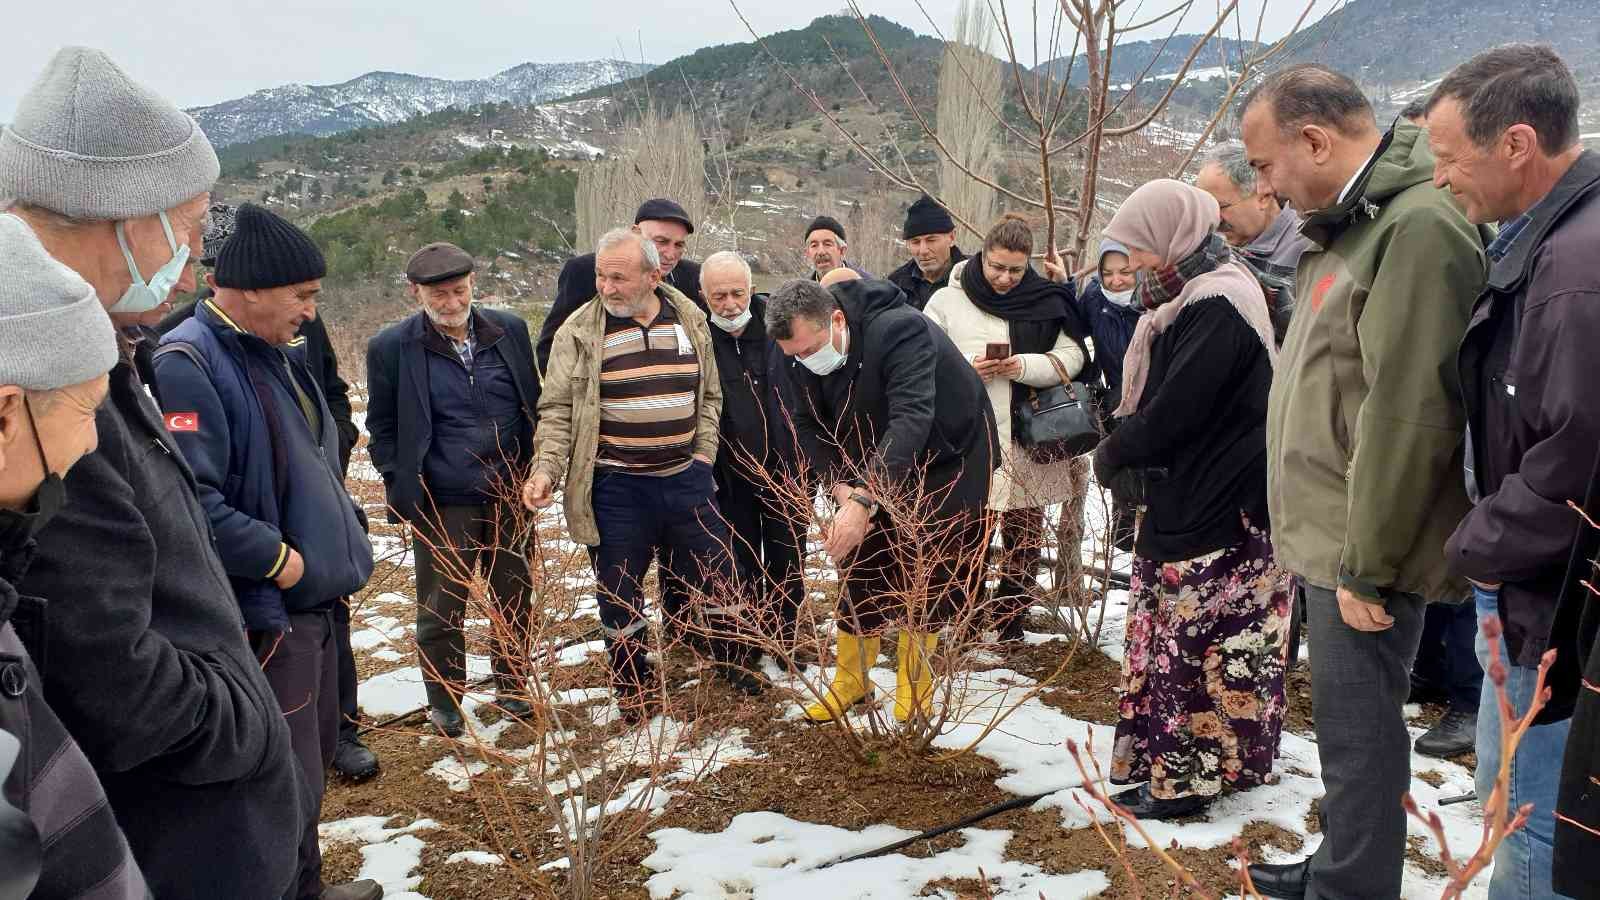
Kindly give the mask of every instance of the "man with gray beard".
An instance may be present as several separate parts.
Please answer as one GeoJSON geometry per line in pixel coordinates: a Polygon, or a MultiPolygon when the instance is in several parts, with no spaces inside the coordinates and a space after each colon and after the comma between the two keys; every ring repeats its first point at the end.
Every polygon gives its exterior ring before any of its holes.
{"type": "Polygon", "coordinates": [[[422,247],[410,258],[405,273],[420,311],[375,335],[368,344],[369,404],[367,414],[371,460],[383,478],[391,522],[408,521],[414,528],[418,608],[417,637],[432,725],[448,737],[460,736],[464,724],[458,708],[465,688],[465,646],[461,630],[471,573],[481,564],[494,601],[513,634],[499,635],[493,650],[499,709],[510,716],[526,716],[526,687],[513,679],[525,654],[523,644],[530,589],[513,500],[517,476],[529,463],[540,387],[534,375],[532,343],[526,322],[517,316],[473,304],[474,258],[453,244],[437,243],[422,247]]]}

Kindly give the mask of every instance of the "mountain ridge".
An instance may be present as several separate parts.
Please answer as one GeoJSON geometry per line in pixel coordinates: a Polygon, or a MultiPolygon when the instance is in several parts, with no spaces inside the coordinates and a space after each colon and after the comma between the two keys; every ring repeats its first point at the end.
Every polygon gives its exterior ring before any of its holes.
{"type": "Polygon", "coordinates": [[[367,126],[390,124],[450,108],[462,109],[487,103],[537,104],[637,77],[654,69],[653,65],[610,59],[567,63],[524,62],[481,79],[452,80],[377,69],[336,84],[316,85],[293,83],[258,90],[245,96],[189,110],[216,145],[225,146],[285,134],[326,136],[367,126]]]}

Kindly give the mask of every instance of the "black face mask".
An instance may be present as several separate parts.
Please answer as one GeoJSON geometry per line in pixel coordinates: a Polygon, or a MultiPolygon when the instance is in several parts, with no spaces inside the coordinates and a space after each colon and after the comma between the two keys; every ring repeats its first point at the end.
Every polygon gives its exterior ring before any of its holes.
{"type": "Polygon", "coordinates": [[[24,408],[29,420],[41,466],[46,472],[46,476],[38,488],[30,509],[24,511],[0,510],[0,534],[6,545],[15,546],[33,538],[58,513],[65,503],[66,490],[61,475],[51,471],[43,449],[36,421],[24,394],[24,408]]]}

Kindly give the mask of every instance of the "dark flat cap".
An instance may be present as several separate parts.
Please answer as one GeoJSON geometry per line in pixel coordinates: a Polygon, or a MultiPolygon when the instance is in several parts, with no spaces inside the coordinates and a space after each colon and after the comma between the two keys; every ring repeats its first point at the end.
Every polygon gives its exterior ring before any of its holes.
{"type": "Polygon", "coordinates": [[[695,226],[682,206],[671,200],[662,198],[648,199],[637,210],[635,224],[648,220],[657,221],[672,221],[683,224],[691,235],[695,232],[695,226]]]}
{"type": "Polygon", "coordinates": [[[845,231],[842,225],[835,219],[825,215],[815,217],[804,231],[803,240],[809,240],[810,235],[815,231],[824,229],[833,232],[841,243],[846,240],[845,231]]]}
{"type": "Polygon", "coordinates": [[[408,280],[415,284],[429,285],[461,277],[474,271],[475,263],[471,255],[455,245],[447,242],[438,242],[423,246],[411,256],[405,270],[408,280]]]}

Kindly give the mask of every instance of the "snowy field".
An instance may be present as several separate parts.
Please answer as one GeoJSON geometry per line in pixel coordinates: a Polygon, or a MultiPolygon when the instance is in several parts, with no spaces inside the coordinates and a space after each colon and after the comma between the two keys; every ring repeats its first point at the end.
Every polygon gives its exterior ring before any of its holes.
{"type": "MultiPolygon", "coordinates": [[[[926,857],[892,855],[820,869],[822,863],[910,836],[911,832],[886,824],[851,830],[754,809],[735,816],[727,829],[712,834],[665,827],[648,834],[655,850],[643,859],[642,882],[650,898],[796,900],[851,897],[890,900],[927,896],[956,897],[940,884],[984,874],[999,899],[1096,897],[1110,882],[1098,868],[1063,875],[1006,858],[1010,830],[968,828],[961,846],[926,857]]],[[[1101,767],[1109,771],[1112,729],[1073,718],[1035,698],[1023,700],[1034,680],[1005,668],[974,673],[969,688],[958,698],[957,725],[938,740],[939,747],[964,747],[979,735],[998,707],[1021,704],[975,751],[1003,772],[994,785],[1013,796],[1056,791],[1033,808],[1050,812],[1063,831],[1088,828],[1091,820],[1074,798],[1080,776],[1063,743],[1092,736],[1101,767]]],[[[1308,827],[1313,802],[1321,795],[1320,766],[1313,735],[1285,733],[1275,783],[1224,797],[1197,820],[1183,824],[1145,823],[1154,841],[1196,849],[1225,847],[1252,822],[1275,825],[1304,842],[1300,851],[1268,853],[1265,862],[1293,861],[1316,847],[1322,838],[1308,827]]],[[[367,599],[352,639],[359,657],[388,664],[385,670],[360,682],[360,703],[370,719],[406,713],[422,703],[421,674],[415,664],[413,602],[407,594],[389,592],[367,599]]],[[[322,824],[324,848],[353,847],[361,854],[360,876],[382,882],[386,897],[421,900],[423,850],[443,833],[441,824],[426,818],[358,816],[322,824]]],[[[648,798],[623,797],[659,816],[678,790],[731,762],[760,761],[737,730],[686,740],[687,724],[660,716],[648,725],[650,739],[668,744],[680,768],[660,780],[648,798]]],[[[1476,848],[1482,827],[1477,803],[1438,807],[1439,799],[1471,792],[1472,772],[1453,763],[1414,755],[1412,793],[1422,807],[1439,811],[1456,854],[1476,848]]],[[[424,774],[449,791],[463,793],[487,765],[463,754],[445,756],[424,774]]],[[[1120,660],[1126,592],[1111,593],[1101,651],[1120,660]]],[[[1404,873],[1404,898],[1439,898],[1445,883],[1410,860],[1404,873]]],[[[471,696],[465,704],[468,723],[488,745],[498,744],[512,723],[502,719],[489,726],[475,714],[487,696],[471,696]]],[[[451,854],[448,863],[498,868],[506,862],[487,847],[451,854]]],[[[893,703],[895,671],[882,657],[870,674],[884,703],[893,703]]],[[[409,554],[398,538],[378,538],[373,544],[377,557],[408,567],[409,554]]],[[[1440,851],[1424,827],[1412,821],[1413,853],[1436,861],[1440,851]]],[[[563,650],[560,665],[580,665],[604,648],[598,640],[563,650]]],[[[563,699],[564,703],[610,703],[605,689],[591,689],[563,699]]],[[[362,450],[352,468],[352,481],[377,479],[362,450]]],[[[792,676],[769,664],[767,674],[778,687],[795,686],[792,676]]],[[[579,613],[593,615],[592,581],[569,585],[589,595],[579,613]]],[[[471,656],[468,673],[475,678],[488,675],[488,660],[471,656]]],[[[603,723],[617,719],[615,705],[591,707],[603,723]]],[[[778,706],[783,717],[800,717],[801,705],[787,700],[778,706]]],[[[535,861],[548,870],[567,865],[563,857],[535,861]]],[[[1030,644],[1058,641],[1060,636],[1029,633],[1030,644]]],[[[630,752],[626,733],[607,751],[630,752]]],[[[1484,877],[1465,896],[1485,898],[1484,877]]],[[[805,677],[818,680],[832,673],[812,666],[805,677]]],[[[418,735],[414,740],[425,744],[442,739],[418,735]]]]}

